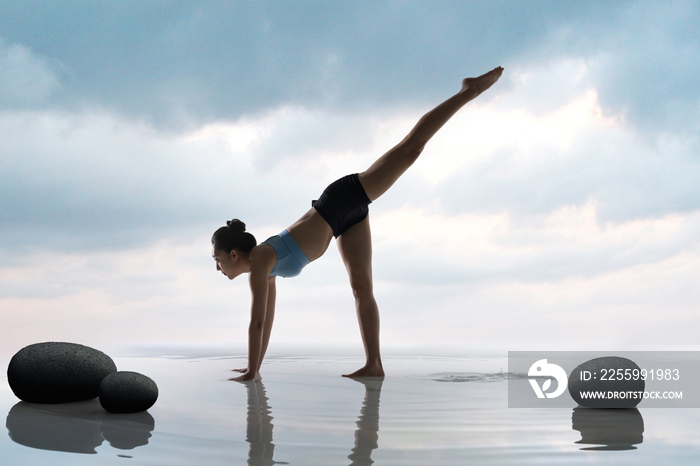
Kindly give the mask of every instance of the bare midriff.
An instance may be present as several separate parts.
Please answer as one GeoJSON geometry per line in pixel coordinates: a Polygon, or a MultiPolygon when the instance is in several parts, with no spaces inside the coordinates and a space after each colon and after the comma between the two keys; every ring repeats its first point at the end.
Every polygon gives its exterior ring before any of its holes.
{"type": "Polygon", "coordinates": [[[327,249],[333,236],[333,232],[328,224],[313,207],[297,221],[287,229],[293,238],[310,261],[312,262],[322,256],[327,249]]]}

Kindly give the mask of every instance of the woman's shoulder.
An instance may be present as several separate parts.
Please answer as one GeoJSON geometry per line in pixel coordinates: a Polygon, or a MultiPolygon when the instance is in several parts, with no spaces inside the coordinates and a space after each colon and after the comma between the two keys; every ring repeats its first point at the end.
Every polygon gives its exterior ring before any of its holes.
{"type": "Polygon", "coordinates": [[[260,243],[252,249],[250,253],[251,265],[251,270],[260,268],[267,271],[269,273],[274,267],[277,261],[276,253],[273,247],[265,243],[260,243]]]}

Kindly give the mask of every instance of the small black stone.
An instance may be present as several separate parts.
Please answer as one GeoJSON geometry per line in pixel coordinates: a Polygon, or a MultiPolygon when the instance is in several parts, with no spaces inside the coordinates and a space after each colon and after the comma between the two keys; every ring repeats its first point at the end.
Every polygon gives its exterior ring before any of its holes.
{"type": "Polygon", "coordinates": [[[580,406],[592,408],[633,408],[643,399],[639,394],[644,391],[645,383],[639,375],[640,371],[639,365],[628,359],[615,356],[607,356],[586,361],[574,369],[569,376],[568,389],[571,396],[580,406]],[[602,392],[607,393],[612,392],[623,393],[625,397],[614,399],[583,399],[580,392],[602,392]],[[617,369],[621,370],[618,377],[617,369]],[[624,380],[629,376],[629,380],[624,380]]]}
{"type": "Polygon", "coordinates": [[[117,370],[113,360],[105,354],[95,349],[75,343],[55,342],[45,342],[27,346],[14,355],[9,364],[7,372],[9,386],[17,397],[24,401],[32,403],[55,404],[89,400],[97,397],[99,386],[103,378],[117,370]]]}
{"type": "Polygon", "coordinates": [[[133,413],[145,411],[155,404],[158,397],[158,389],[156,383],[148,377],[139,373],[123,371],[110,374],[103,379],[99,387],[99,397],[102,407],[107,411],[111,413],[133,413]]]}

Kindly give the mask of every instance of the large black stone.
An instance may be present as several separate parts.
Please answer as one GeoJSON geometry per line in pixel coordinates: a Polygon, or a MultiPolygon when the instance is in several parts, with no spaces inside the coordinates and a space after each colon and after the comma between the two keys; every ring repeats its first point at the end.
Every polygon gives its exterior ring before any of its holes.
{"type": "Polygon", "coordinates": [[[568,388],[570,395],[580,406],[592,408],[633,408],[642,400],[641,394],[644,390],[646,384],[640,375],[640,369],[638,365],[629,359],[613,356],[608,356],[590,360],[581,364],[572,371],[569,377],[568,388]],[[605,399],[585,399],[581,396],[581,392],[598,392],[606,394],[605,399]],[[620,394],[619,398],[610,398],[606,395],[614,392],[620,394]]]}
{"type": "Polygon", "coordinates": [[[102,380],[99,389],[99,397],[102,407],[107,411],[111,413],[135,413],[145,411],[155,404],[158,397],[158,389],[156,383],[147,376],[134,372],[123,371],[114,373],[109,375],[102,380]]]}
{"type": "Polygon", "coordinates": [[[97,398],[99,386],[103,378],[117,370],[114,361],[107,355],[95,349],[75,343],[53,342],[45,342],[27,346],[14,355],[9,364],[7,373],[9,385],[17,397],[26,402],[50,404],[82,401],[97,398]]]}

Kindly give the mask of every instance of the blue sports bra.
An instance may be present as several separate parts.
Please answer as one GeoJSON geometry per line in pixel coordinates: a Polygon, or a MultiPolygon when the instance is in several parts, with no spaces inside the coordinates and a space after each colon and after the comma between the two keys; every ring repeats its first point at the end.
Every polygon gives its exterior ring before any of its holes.
{"type": "Polygon", "coordinates": [[[300,274],[302,269],[311,262],[309,260],[288,231],[284,230],[278,235],[269,238],[262,243],[270,245],[274,249],[277,256],[277,262],[269,276],[280,276],[284,278],[294,277],[300,274]]]}

